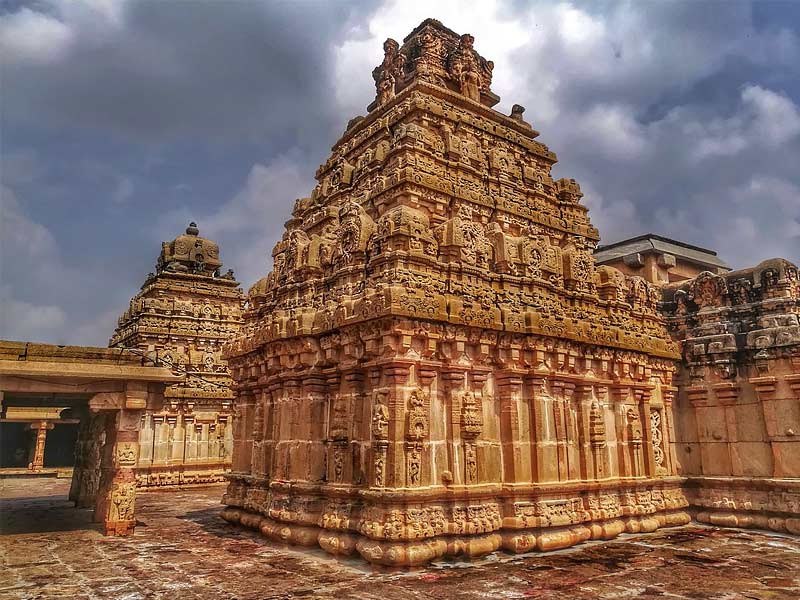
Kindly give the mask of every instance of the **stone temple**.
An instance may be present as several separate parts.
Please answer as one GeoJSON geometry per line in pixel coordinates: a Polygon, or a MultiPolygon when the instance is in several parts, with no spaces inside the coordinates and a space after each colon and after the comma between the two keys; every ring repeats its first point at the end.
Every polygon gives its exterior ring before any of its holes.
{"type": "Polygon", "coordinates": [[[158,411],[145,411],[140,436],[140,450],[136,467],[136,479],[139,487],[171,485],[204,484],[224,481],[224,473],[230,469],[232,449],[232,395],[230,373],[221,355],[222,343],[238,331],[241,325],[243,294],[231,271],[221,274],[222,265],[218,245],[213,241],[200,237],[198,228],[192,222],[184,233],[169,243],[164,241],[155,272],[148,275],[139,293],[131,300],[129,308],[120,318],[118,327],[110,341],[110,347],[137,349],[186,377],[165,389],[165,403],[158,411]]]}
{"type": "MultiPolygon", "coordinates": [[[[268,562],[252,561],[252,534],[219,520],[213,507],[223,488],[180,490],[183,486],[228,480],[221,517],[280,543],[322,548],[333,555],[362,557],[373,564],[407,567],[444,557],[559,550],[590,540],[610,540],[626,532],[655,538],[670,569],[644,569],[647,578],[671,575],[679,562],[691,563],[668,584],[693,598],[709,587],[731,593],[767,587],[746,597],[779,597],[772,588],[800,590],[793,562],[800,540],[728,531],[735,540],[728,552],[725,526],[800,535],[800,278],[797,265],[779,257],[733,271],[713,251],[651,233],[600,247],[577,181],[550,176],[557,156],[542,143],[518,104],[506,116],[493,108],[500,100],[491,90],[493,63],[476,52],[471,35],[459,35],[429,18],[400,42],[386,40],[383,61],[373,72],[377,94],[364,117],[353,118],[319,171],[309,197],[299,199],[272,254],[272,269],[244,295],[230,270],[223,274],[218,245],[200,235],[195,224],[163,247],[156,267],[123,315],[107,349],[0,340],[0,475],[40,476],[66,467],[64,447],[76,448],[69,497],[110,535],[135,535],[128,548],[107,544],[100,561],[119,548],[120,567],[96,571],[125,571],[138,550],[137,565],[158,570],[146,582],[186,583],[177,566],[167,573],[151,553],[191,544],[193,561],[215,586],[242,578],[242,598],[281,577],[283,587],[311,590],[352,574],[275,550],[268,562]],[[145,487],[141,503],[153,527],[140,534],[137,492],[145,487]],[[680,540],[705,538],[716,542],[687,549],[680,540]],[[655,530],[691,523],[678,534],[655,530]]],[[[615,576],[639,570],[640,537],[589,548],[576,559],[595,571],[578,586],[570,569],[550,569],[562,556],[503,564],[504,586],[530,586],[529,571],[538,570],[572,591],[607,579],[606,552],[633,545],[615,576]]],[[[0,527],[36,510],[26,496],[18,496],[16,515],[0,502],[0,527]]],[[[48,570],[62,558],[41,558],[59,543],[55,532],[34,550],[48,570]]],[[[472,581],[501,585],[478,566],[472,581]]],[[[80,554],[73,573],[90,560],[80,554]]],[[[11,556],[26,568],[30,556],[11,556]]]]}
{"type": "Polygon", "coordinates": [[[479,555],[501,548],[515,552],[563,548],[582,541],[688,523],[687,501],[678,476],[674,446],[673,379],[681,353],[658,310],[659,289],[640,277],[627,277],[613,267],[595,267],[592,252],[598,240],[575,180],[550,178],[556,155],[542,142],[517,105],[509,117],[491,109],[500,100],[491,90],[493,64],[475,51],[472,36],[456,34],[435,20],[426,20],[400,43],[387,39],[383,62],[373,72],[378,93],[367,116],[353,119],[316,176],[318,183],[309,197],[298,200],[273,255],[273,270],[251,289],[242,332],[227,346],[240,416],[234,430],[234,462],[223,515],[279,541],[320,546],[332,554],[358,553],[372,563],[414,566],[445,555],[479,555]]]}

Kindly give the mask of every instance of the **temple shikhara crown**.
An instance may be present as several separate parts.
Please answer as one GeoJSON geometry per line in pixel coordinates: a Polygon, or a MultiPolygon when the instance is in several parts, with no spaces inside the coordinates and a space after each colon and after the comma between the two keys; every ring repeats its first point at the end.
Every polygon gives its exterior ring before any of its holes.
{"type": "Polygon", "coordinates": [[[137,485],[142,486],[180,485],[222,481],[224,472],[230,468],[232,448],[232,397],[230,372],[222,356],[222,344],[238,331],[241,325],[243,294],[231,270],[220,274],[223,265],[217,243],[200,236],[198,226],[192,222],[180,236],[163,244],[156,266],[156,272],[148,275],[139,293],[131,300],[129,308],[120,318],[109,345],[113,347],[137,349],[147,356],[185,376],[185,381],[166,387],[163,411],[146,411],[140,436],[140,451],[136,467],[137,485]]]}
{"type": "Polygon", "coordinates": [[[561,548],[587,539],[687,522],[686,501],[675,476],[670,385],[678,353],[657,310],[658,290],[640,277],[627,277],[612,267],[595,268],[591,253],[598,239],[575,180],[550,178],[556,155],[540,142],[517,105],[509,117],[490,108],[499,100],[490,90],[493,64],[477,54],[471,35],[457,35],[435,20],[426,20],[400,44],[387,39],[383,62],[373,71],[378,95],[366,117],[353,119],[316,176],[318,182],[309,197],[297,200],[281,241],[273,249],[273,269],[250,290],[243,331],[226,346],[240,415],[234,434],[234,462],[223,517],[259,529],[269,537],[300,544],[317,544],[333,554],[359,553],[372,563],[414,565],[448,554],[478,555],[502,547],[515,551],[561,548]]]}

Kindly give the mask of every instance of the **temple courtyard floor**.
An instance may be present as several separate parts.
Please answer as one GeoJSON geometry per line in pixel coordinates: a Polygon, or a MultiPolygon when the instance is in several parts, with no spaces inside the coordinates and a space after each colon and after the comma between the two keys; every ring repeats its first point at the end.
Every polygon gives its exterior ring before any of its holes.
{"type": "Polygon", "coordinates": [[[274,545],[251,530],[229,526],[218,517],[223,486],[140,493],[137,499],[138,526],[132,538],[107,538],[90,521],[90,511],[74,509],[67,499],[68,479],[0,479],[0,599],[68,598],[171,599],[361,598],[387,600],[421,598],[536,598],[540,599],[651,598],[777,599],[800,598],[800,538],[749,531],[690,526],[643,535],[625,535],[610,542],[595,542],[558,552],[514,556],[501,553],[473,562],[442,562],[414,572],[388,572],[371,569],[362,560],[337,560],[320,551],[300,551],[274,545]]]}

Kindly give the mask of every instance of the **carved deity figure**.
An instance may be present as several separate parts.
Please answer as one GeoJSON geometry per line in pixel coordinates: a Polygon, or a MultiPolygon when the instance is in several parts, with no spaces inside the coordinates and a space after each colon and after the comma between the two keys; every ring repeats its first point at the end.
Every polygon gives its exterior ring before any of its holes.
{"type": "Polygon", "coordinates": [[[420,441],[427,437],[428,433],[428,418],[425,406],[426,404],[426,394],[422,389],[418,388],[411,392],[409,399],[407,440],[420,441]]]}
{"type": "Polygon", "coordinates": [[[377,105],[382,105],[395,96],[397,79],[402,75],[403,68],[406,58],[404,54],[399,51],[399,43],[393,39],[389,38],[384,42],[384,58],[382,64],[372,72],[376,83],[377,97],[377,105]]]}
{"type": "Polygon", "coordinates": [[[126,483],[124,484],[116,484],[115,488],[112,494],[112,505],[113,509],[111,521],[129,521],[134,519],[135,483],[126,483]]]}
{"type": "Polygon", "coordinates": [[[626,413],[628,422],[629,434],[631,440],[635,443],[641,443],[643,435],[642,431],[642,427],[638,411],[633,408],[629,408],[626,413]]]}
{"type": "Polygon", "coordinates": [[[380,401],[383,398],[379,398],[373,406],[372,413],[372,433],[375,440],[384,440],[388,438],[388,428],[389,418],[388,407],[380,401]]]}
{"type": "Polygon", "coordinates": [[[116,448],[116,461],[119,466],[132,466],[136,464],[137,454],[138,454],[136,444],[129,442],[124,443],[119,443],[116,448]]]}
{"type": "Polygon", "coordinates": [[[725,280],[720,276],[704,270],[692,283],[690,291],[692,298],[697,305],[702,308],[707,307],[721,306],[723,297],[727,292],[725,280]]]}
{"type": "Polygon", "coordinates": [[[420,485],[421,459],[421,454],[419,449],[415,447],[410,450],[408,456],[408,477],[410,485],[415,486],[420,485]]]}

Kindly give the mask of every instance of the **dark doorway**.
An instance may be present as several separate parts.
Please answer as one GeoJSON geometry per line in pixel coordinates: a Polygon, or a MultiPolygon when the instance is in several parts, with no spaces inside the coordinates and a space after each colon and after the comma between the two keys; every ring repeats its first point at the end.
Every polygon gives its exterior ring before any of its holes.
{"type": "Polygon", "coordinates": [[[48,432],[45,449],[44,462],[44,467],[48,468],[63,467],[70,467],[74,466],[75,460],[75,448],[77,441],[79,425],[76,423],[56,423],[54,429],[48,432]]]}
{"type": "Polygon", "coordinates": [[[29,428],[27,423],[2,422],[0,425],[0,467],[5,468],[26,468],[30,460],[30,452],[34,433],[29,428]]]}

